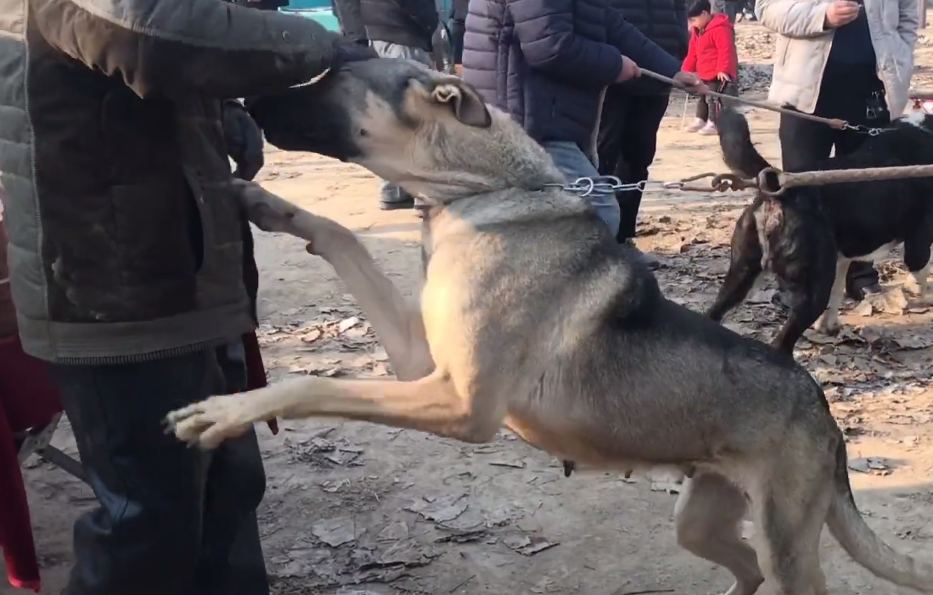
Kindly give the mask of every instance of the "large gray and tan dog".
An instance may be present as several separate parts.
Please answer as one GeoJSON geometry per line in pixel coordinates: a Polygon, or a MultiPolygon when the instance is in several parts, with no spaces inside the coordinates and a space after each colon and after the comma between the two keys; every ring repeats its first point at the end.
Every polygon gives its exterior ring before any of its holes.
{"type": "Polygon", "coordinates": [[[242,395],[216,397],[172,413],[168,419],[181,439],[210,448],[265,418],[335,417],[419,430],[470,442],[492,441],[503,425],[549,453],[591,467],[620,470],[673,466],[689,477],[674,510],[678,543],[696,555],[726,567],[736,578],[729,595],[752,595],[767,576],[783,595],[824,595],[827,587],[818,560],[818,542],[824,524],[854,559],[885,580],[933,593],[933,566],[900,554],[879,540],[857,511],[848,479],[844,441],[818,385],[791,358],[736,334],[662,297],[655,278],[613,237],[581,199],[558,188],[563,179],[543,150],[504,114],[484,105],[474,90],[458,79],[403,61],[375,60],[355,63],[316,84],[257,101],[250,110],[272,143],[284,149],[313,151],[356,163],[434,203],[426,239],[430,256],[419,310],[409,306],[350,231],[329,220],[317,217],[253,185],[243,184],[251,220],[263,229],[290,233],[310,241],[309,250],[328,260],[356,298],[384,344],[399,380],[302,377],[242,395]],[[739,526],[749,508],[756,527],[756,549],[741,540],[739,526]]]}

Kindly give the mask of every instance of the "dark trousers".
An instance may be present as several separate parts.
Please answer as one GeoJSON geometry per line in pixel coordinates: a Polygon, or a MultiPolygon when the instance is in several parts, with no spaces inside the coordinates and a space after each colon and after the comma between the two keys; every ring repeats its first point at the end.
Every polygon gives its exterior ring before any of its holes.
{"type": "MultiPolygon", "coordinates": [[[[708,121],[712,118],[714,122],[722,106],[722,99],[711,97],[700,97],[697,102],[696,117],[701,120],[708,121]]],[[[717,79],[703,81],[711,90],[734,97],[738,97],[738,89],[736,84],[732,82],[724,82],[717,79]]]]}
{"type": "MultiPolygon", "coordinates": [[[[657,132],[668,105],[669,93],[661,91],[654,94],[635,94],[616,87],[609,87],[605,96],[600,123],[597,148],[600,174],[616,176],[625,184],[639,182],[648,178],[648,169],[655,157],[657,132]]],[[[638,212],[643,194],[641,190],[628,190],[615,193],[620,207],[621,219],[617,240],[622,242],[635,236],[638,212]]]]}
{"type": "Polygon", "coordinates": [[[189,447],[163,431],[162,420],[169,411],[216,394],[243,389],[246,378],[242,342],[217,349],[140,363],[105,365],[51,365],[50,372],[75,435],[81,459],[101,506],[79,518],[74,527],[75,566],[63,595],[268,595],[269,590],[255,512],[265,490],[265,476],[255,433],[227,442],[212,453],[189,447]]]}
{"type": "MultiPolygon", "coordinates": [[[[883,103],[883,87],[872,68],[853,72],[827,73],[821,85],[820,94],[814,114],[822,117],[843,119],[853,125],[862,125],[870,127],[883,127],[890,123],[890,117],[883,103]],[[869,107],[874,110],[873,116],[868,114],[869,107]]],[[[782,155],[783,168],[787,171],[802,171],[829,157],[834,147],[836,156],[855,152],[867,138],[867,134],[849,130],[836,130],[824,124],[782,114],[780,120],[779,133],[782,155]]],[[[861,299],[863,289],[879,282],[878,272],[867,262],[853,261],[849,266],[846,285],[848,294],[855,299],[861,299]]]]}
{"type": "Polygon", "coordinates": [[[732,24],[735,24],[737,15],[740,10],[740,2],[737,0],[713,0],[711,3],[712,13],[715,14],[719,13],[726,14],[732,24]]]}

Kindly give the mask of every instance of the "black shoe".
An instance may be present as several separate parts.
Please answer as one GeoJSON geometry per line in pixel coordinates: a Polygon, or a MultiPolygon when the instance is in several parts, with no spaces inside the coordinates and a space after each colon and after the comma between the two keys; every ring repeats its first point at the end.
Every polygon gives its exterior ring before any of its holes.
{"type": "Polygon", "coordinates": [[[415,206],[413,198],[408,198],[397,201],[380,201],[380,209],[386,211],[404,209],[411,209],[415,206]]]}
{"type": "Polygon", "coordinates": [[[876,295],[882,293],[882,289],[876,281],[863,287],[848,286],[846,290],[846,295],[855,301],[860,302],[868,295],[876,295]]]}

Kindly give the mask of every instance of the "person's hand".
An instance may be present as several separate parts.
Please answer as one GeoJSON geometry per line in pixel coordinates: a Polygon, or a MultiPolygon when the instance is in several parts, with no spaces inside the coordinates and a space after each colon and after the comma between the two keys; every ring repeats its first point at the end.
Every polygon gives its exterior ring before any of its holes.
{"type": "Polygon", "coordinates": [[[852,22],[858,17],[861,7],[857,2],[846,0],[835,0],[828,5],[825,18],[825,22],[826,28],[834,29],[843,26],[852,22]]]}
{"type": "Polygon", "coordinates": [[[235,176],[243,180],[250,181],[255,177],[264,165],[263,142],[262,132],[243,106],[238,101],[228,100],[223,103],[223,128],[229,156],[236,164],[235,176]]]}
{"type": "Polygon", "coordinates": [[[691,94],[700,95],[706,94],[709,90],[707,86],[695,73],[690,73],[681,71],[674,75],[673,79],[675,86],[691,94]]]}
{"type": "Polygon", "coordinates": [[[622,55],[621,57],[622,61],[622,68],[615,82],[623,82],[641,76],[641,71],[637,64],[632,60],[626,56],[622,55]]]}
{"type": "Polygon", "coordinates": [[[722,82],[726,82],[726,83],[731,81],[731,78],[727,73],[723,72],[719,72],[716,76],[717,79],[722,82]]]}

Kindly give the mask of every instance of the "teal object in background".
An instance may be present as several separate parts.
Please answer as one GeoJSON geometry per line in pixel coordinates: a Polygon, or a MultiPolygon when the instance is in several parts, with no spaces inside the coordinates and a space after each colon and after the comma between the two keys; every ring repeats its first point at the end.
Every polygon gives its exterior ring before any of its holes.
{"type": "MultiPolygon", "coordinates": [[[[288,7],[279,8],[280,11],[299,15],[300,16],[313,19],[322,25],[327,29],[334,32],[340,32],[339,22],[334,14],[329,0],[290,0],[288,7]]],[[[436,0],[443,20],[447,20],[450,10],[451,4],[451,0],[436,0]]]]}
{"type": "Polygon", "coordinates": [[[281,11],[294,14],[307,18],[313,19],[330,31],[336,32],[340,32],[339,22],[334,14],[329,0],[290,0],[289,6],[278,9],[281,11]]]}

